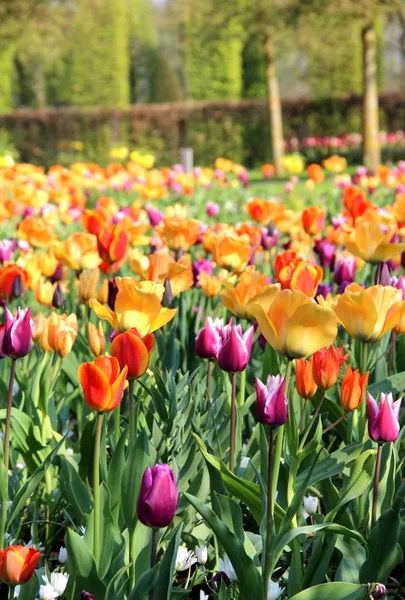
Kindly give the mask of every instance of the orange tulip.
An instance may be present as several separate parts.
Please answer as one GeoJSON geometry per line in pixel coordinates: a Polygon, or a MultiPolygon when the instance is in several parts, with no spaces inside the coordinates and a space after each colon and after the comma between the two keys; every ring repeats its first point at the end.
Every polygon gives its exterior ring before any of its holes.
{"type": "Polygon", "coordinates": [[[170,282],[172,297],[179,295],[180,293],[193,287],[193,282],[194,282],[190,256],[189,255],[181,257],[179,261],[170,263],[168,266],[167,274],[167,278],[170,282]]]}
{"type": "Polygon", "coordinates": [[[272,177],[274,175],[275,171],[275,166],[270,163],[264,163],[261,168],[263,176],[263,177],[267,179],[272,177]]]}
{"type": "Polygon", "coordinates": [[[0,297],[5,298],[12,298],[21,296],[24,290],[27,285],[28,277],[26,270],[14,264],[9,263],[0,272],[0,297]]]}
{"type": "Polygon", "coordinates": [[[103,353],[105,349],[106,343],[105,337],[101,322],[100,321],[97,328],[93,323],[88,323],[88,335],[90,350],[96,357],[103,353]]]}
{"type": "Polygon", "coordinates": [[[296,258],[280,271],[277,277],[277,279],[281,284],[282,289],[288,289],[301,291],[310,297],[314,297],[323,276],[323,271],[321,267],[316,265],[312,265],[298,258],[296,258]]]}
{"type": "Polygon", "coordinates": [[[121,261],[124,257],[127,251],[128,245],[128,237],[126,231],[119,225],[111,225],[102,229],[97,236],[97,244],[100,257],[105,263],[115,263],[121,261]]]}
{"type": "Polygon", "coordinates": [[[65,240],[56,244],[54,247],[55,256],[63,265],[67,266],[76,271],[82,269],[97,267],[101,261],[97,248],[97,240],[96,236],[83,232],[78,232],[71,235],[65,240]]]}
{"type": "Polygon", "coordinates": [[[315,183],[320,183],[324,181],[324,173],[322,167],[318,164],[314,163],[309,165],[308,164],[307,171],[308,175],[311,180],[315,183]]]}
{"type": "Polygon", "coordinates": [[[241,318],[249,318],[248,307],[249,302],[254,303],[255,297],[267,287],[271,288],[273,292],[273,298],[279,290],[279,285],[268,286],[266,275],[253,271],[245,270],[241,275],[239,281],[236,286],[232,285],[229,281],[223,281],[224,289],[221,295],[222,301],[225,307],[235,315],[241,318]]]}
{"type": "Polygon", "coordinates": [[[0,580],[4,582],[10,586],[14,586],[24,584],[31,578],[35,570],[41,555],[40,551],[28,546],[14,545],[4,549],[0,549],[0,580]]]}
{"type": "MultiPolygon", "coordinates": [[[[289,265],[297,256],[297,252],[289,250],[276,255],[274,262],[274,267],[276,278],[278,281],[280,271],[285,267],[289,265]]],[[[299,259],[302,260],[304,259],[299,259]]]]}
{"type": "Polygon", "coordinates": [[[86,210],[82,213],[81,220],[83,225],[88,232],[89,233],[98,236],[100,232],[103,228],[107,226],[108,221],[108,217],[103,211],[99,209],[93,210],[86,210]]]}
{"type": "Polygon", "coordinates": [[[209,298],[218,295],[222,287],[222,283],[220,279],[214,275],[210,275],[202,270],[198,277],[198,286],[202,289],[205,296],[209,298]]]}
{"type": "Polygon", "coordinates": [[[53,224],[48,220],[32,217],[27,217],[19,224],[17,232],[19,237],[27,242],[34,247],[45,248],[49,246],[54,242],[55,238],[53,231],[53,224]]]}
{"type": "Polygon", "coordinates": [[[367,385],[369,373],[368,370],[364,375],[360,376],[359,370],[352,371],[352,366],[348,365],[343,379],[340,398],[342,406],[346,411],[356,410],[360,404],[365,393],[367,385]]]}
{"type": "MultiPolygon", "coordinates": [[[[46,343],[49,348],[57,353],[61,358],[65,358],[70,352],[78,333],[78,323],[76,315],[72,313],[71,315],[67,316],[66,314],[58,315],[52,312],[48,319],[46,329],[44,326],[43,336],[47,333],[47,339],[42,340],[46,351],[46,343]]],[[[41,345],[42,337],[41,335],[40,343],[41,345]]]]}
{"type": "Polygon", "coordinates": [[[325,221],[325,214],[324,210],[317,206],[311,206],[303,210],[302,215],[302,222],[305,232],[309,235],[313,236],[319,234],[322,229],[323,229],[325,221]]]}
{"type": "Polygon", "coordinates": [[[273,202],[260,198],[251,198],[248,202],[244,207],[245,210],[252,219],[264,225],[267,225],[273,220],[274,214],[280,211],[280,206],[273,202]]]}
{"type": "Polygon", "coordinates": [[[316,392],[318,388],[313,378],[313,358],[312,356],[309,360],[301,359],[296,359],[295,364],[296,369],[295,378],[295,382],[297,391],[301,398],[306,399],[310,399],[316,392]]]}
{"type": "Polygon", "coordinates": [[[338,378],[341,366],[348,357],[349,356],[344,354],[344,346],[336,348],[331,345],[328,349],[324,348],[317,351],[313,356],[313,378],[318,387],[322,390],[325,391],[333,386],[336,382],[338,378]]]}
{"type": "Polygon", "coordinates": [[[227,235],[226,236],[217,238],[214,242],[212,250],[214,260],[218,266],[225,268],[233,272],[242,272],[246,267],[250,259],[251,252],[250,242],[248,236],[238,237],[227,235]]]}
{"type": "Polygon", "coordinates": [[[81,304],[85,304],[91,299],[97,297],[97,288],[100,274],[99,269],[86,269],[82,271],[79,277],[78,299],[81,304]]]}
{"type": "Polygon", "coordinates": [[[343,157],[337,155],[333,155],[323,161],[323,164],[326,169],[334,173],[338,173],[342,171],[346,168],[347,164],[347,160],[343,157]]]}
{"type": "Polygon", "coordinates": [[[347,213],[351,216],[354,222],[358,217],[364,214],[366,210],[373,206],[371,202],[367,201],[363,190],[354,186],[347,186],[344,191],[344,205],[347,210],[347,213]]]}
{"type": "Polygon", "coordinates": [[[142,376],[146,371],[149,365],[150,357],[154,344],[154,338],[153,334],[148,334],[141,339],[137,330],[133,328],[124,333],[116,335],[113,340],[111,346],[111,353],[118,361],[122,369],[126,366],[128,380],[133,380],[142,376]]]}
{"type": "Polygon", "coordinates": [[[198,240],[200,225],[198,221],[191,219],[181,218],[175,217],[165,217],[162,223],[155,228],[156,233],[161,239],[170,249],[175,250],[181,249],[187,251],[198,240]]]}
{"type": "Polygon", "coordinates": [[[128,370],[125,365],[120,371],[119,361],[115,357],[102,356],[98,356],[94,362],[80,364],[78,372],[79,380],[82,386],[85,400],[88,406],[100,413],[112,411],[118,406],[121,401],[128,370]]]}

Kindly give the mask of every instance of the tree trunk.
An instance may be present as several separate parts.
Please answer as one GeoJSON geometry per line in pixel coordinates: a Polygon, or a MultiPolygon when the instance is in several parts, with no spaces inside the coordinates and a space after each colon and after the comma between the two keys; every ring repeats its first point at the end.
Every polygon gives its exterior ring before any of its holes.
{"type": "Polygon", "coordinates": [[[378,97],[377,74],[377,41],[373,23],[369,23],[364,28],[362,32],[363,56],[363,161],[365,165],[371,172],[375,172],[381,160],[379,137],[379,114],[378,97]]]}
{"type": "Polygon", "coordinates": [[[267,37],[264,42],[264,51],[266,62],[266,75],[268,102],[273,160],[276,175],[282,176],[284,172],[282,161],[284,150],[284,145],[282,119],[282,113],[279,86],[277,75],[274,53],[270,39],[267,37]]]}

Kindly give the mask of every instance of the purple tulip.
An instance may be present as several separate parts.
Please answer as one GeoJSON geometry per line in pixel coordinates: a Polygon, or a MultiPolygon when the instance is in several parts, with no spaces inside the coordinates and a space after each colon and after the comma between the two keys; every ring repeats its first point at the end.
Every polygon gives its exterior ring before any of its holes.
{"type": "Polygon", "coordinates": [[[219,367],[224,371],[233,373],[243,371],[246,367],[249,361],[254,332],[254,326],[251,326],[243,335],[241,325],[236,326],[232,325],[232,318],[228,325],[223,328],[222,333],[222,343],[217,357],[219,367]]]}
{"type": "Polygon", "coordinates": [[[205,272],[212,276],[213,272],[213,267],[212,263],[209,259],[205,259],[201,257],[198,260],[193,262],[192,267],[193,277],[194,281],[194,285],[196,285],[198,281],[198,278],[201,272],[205,272]]]}
{"type": "Polygon", "coordinates": [[[256,406],[257,418],[260,423],[274,427],[286,424],[288,413],[288,401],[285,392],[285,379],[278,375],[276,376],[269,376],[266,384],[256,377],[256,406]]]}
{"type": "Polygon", "coordinates": [[[356,261],[356,257],[348,257],[340,256],[337,260],[334,270],[334,282],[339,285],[345,282],[353,283],[355,279],[356,261]]]}
{"type": "Polygon", "coordinates": [[[334,262],[336,246],[330,242],[325,238],[321,240],[316,240],[314,250],[319,256],[320,265],[323,267],[328,267],[332,268],[334,262]]]}
{"type": "Polygon", "coordinates": [[[379,408],[374,398],[367,392],[368,429],[370,438],[376,442],[393,442],[397,439],[400,430],[399,419],[399,415],[402,397],[394,403],[392,393],[385,394],[381,391],[380,398],[380,405],[379,408]]]}
{"type": "Polygon", "coordinates": [[[108,280],[108,296],[107,303],[109,307],[113,312],[114,310],[116,297],[118,293],[118,288],[116,283],[115,278],[113,278],[108,280]]]}
{"type": "Polygon", "coordinates": [[[4,329],[0,334],[0,341],[2,336],[1,352],[3,356],[8,356],[14,359],[25,357],[30,352],[32,343],[32,335],[33,327],[31,319],[31,309],[18,309],[15,318],[11,313],[6,306],[5,311],[5,320],[4,329]]]}
{"type": "Polygon", "coordinates": [[[58,263],[56,267],[54,272],[50,278],[51,283],[55,283],[62,280],[63,276],[63,265],[60,263],[58,263]]]}
{"type": "Polygon", "coordinates": [[[209,315],[206,319],[204,327],[200,330],[196,338],[196,353],[198,357],[210,360],[215,360],[217,357],[221,347],[222,340],[223,320],[217,318],[214,322],[209,315]]]}
{"type": "Polygon", "coordinates": [[[84,590],[81,593],[80,600],[96,600],[94,596],[90,593],[84,590]]]}
{"type": "Polygon", "coordinates": [[[390,285],[390,280],[391,280],[389,267],[387,263],[383,262],[378,264],[375,274],[374,283],[377,285],[381,285],[385,286],[390,285]]]}
{"type": "Polygon", "coordinates": [[[5,262],[10,261],[13,253],[17,245],[15,240],[4,240],[0,241],[0,262],[5,262]]]}
{"type": "Polygon", "coordinates": [[[160,211],[151,205],[149,205],[149,204],[145,206],[145,210],[148,216],[151,226],[154,227],[160,224],[160,223],[163,219],[163,217],[160,211]]]}
{"type": "Polygon", "coordinates": [[[390,285],[395,288],[401,290],[402,294],[402,300],[405,300],[405,279],[402,275],[398,278],[394,277],[391,278],[390,285]]]}
{"type": "Polygon", "coordinates": [[[317,289],[315,296],[315,298],[320,295],[321,296],[323,296],[326,300],[327,295],[332,292],[332,284],[320,283],[317,289]]]}
{"type": "Polygon", "coordinates": [[[166,463],[162,465],[158,464],[152,468],[148,467],[143,474],[137,505],[137,515],[140,521],[145,525],[155,529],[168,526],[172,523],[178,504],[178,495],[175,478],[173,472],[166,463]]]}

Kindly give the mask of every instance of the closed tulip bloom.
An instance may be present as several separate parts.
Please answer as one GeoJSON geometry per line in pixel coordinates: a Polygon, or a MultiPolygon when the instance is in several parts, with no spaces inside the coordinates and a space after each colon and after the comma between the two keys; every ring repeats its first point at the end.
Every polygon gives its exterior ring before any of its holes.
{"type": "Polygon", "coordinates": [[[118,406],[121,401],[127,374],[127,366],[121,370],[117,359],[113,357],[103,356],[98,356],[94,362],[80,364],[78,372],[79,380],[82,386],[85,400],[88,406],[99,413],[112,411],[118,406]]]}
{"type": "Polygon", "coordinates": [[[355,277],[356,265],[356,257],[350,257],[340,256],[337,260],[335,265],[334,272],[334,282],[340,286],[343,282],[347,282],[351,283],[354,282],[355,277]]]}
{"type": "Polygon", "coordinates": [[[28,280],[28,275],[26,270],[16,264],[12,263],[6,265],[3,269],[0,269],[0,298],[16,298],[21,296],[27,286],[28,280]]]}
{"type": "Polygon", "coordinates": [[[230,323],[222,329],[222,343],[217,357],[219,366],[222,370],[233,373],[243,371],[246,367],[249,361],[254,332],[254,328],[252,325],[243,335],[241,325],[235,326],[230,323]]]}
{"type": "Polygon", "coordinates": [[[10,586],[14,586],[24,584],[31,578],[35,570],[41,555],[40,551],[28,546],[14,545],[4,549],[0,549],[0,580],[10,586]]]}
{"type": "Polygon", "coordinates": [[[348,354],[344,354],[344,346],[336,348],[331,345],[328,349],[324,348],[317,351],[313,356],[313,377],[315,382],[320,389],[324,391],[330,388],[336,383],[342,363],[348,358],[348,354]]]}
{"type": "Polygon", "coordinates": [[[3,338],[1,351],[4,356],[8,356],[14,359],[25,357],[30,352],[32,343],[33,323],[31,319],[31,308],[24,309],[18,308],[14,317],[7,307],[5,309],[5,323],[3,332],[3,338]]]}
{"type": "Polygon", "coordinates": [[[169,466],[165,464],[161,465],[157,464],[152,468],[148,467],[143,474],[137,505],[137,516],[142,523],[147,526],[156,529],[169,526],[173,521],[178,504],[178,495],[175,478],[173,473],[169,466]]]}
{"type": "Polygon", "coordinates": [[[97,357],[105,351],[106,342],[104,332],[100,321],[97,328],[93,323],[88,323],[88,336],[90,349],[93,354],[97,357]]]}
{"type": "Polygon", "coordinates": [[[310,297],[314,297],[318,287],[323,277],[323,271],[321,267],[316,265],[312,265],[306,261],[302,261],[300,258],[296,258],[279,272],[278,276],[278,280],[281,284],[282,289],[289,289],[293,291],[301,291],[310,297]]]}
{"type": "Polygon", "coordinates": [[[114,263],[123,259],[127,251],[128,245],[128,237],[126,231],[119,225],[110,225],[110,226],[103,228],[99,233],[97,237],[97,245],[100,258],[107,263],[114,263]]]}
{"type": "Polygon", "coordinates": [[[378,285],[379,284],[384,286],[389,285],[391,285],[391,281],[390,270],[388,264],[385,262],[378,264],[375,274],[374,282],[378,285]]]}
{"type": "Polygon", "coordinates": [[[302,215],[302,221],[303,227],[306,233],[312,236],[317,235],[323,228],[325,221],[325,214],[324,210],[316,206],[312,206],[308,208],[303,210],[302,215]]]}
{"type": "Polygon", "coordinates": [[[278,354],[291,358],[301,358],[309,356],[321,348],[333,343],[337,333],[336,317],[329,307],[319,305],[312,299],[300,291],[282,290],[275,297],[269,308],[256,304],[250,307],[250,312],[256,317],[261,333],[278,354]]]}
{"type": "Polygon", "coordinates": [[[221,346],[222,338],[223,320],[218,318],[214,321],[209,315],[206,319],[204,327],[200,330],[196,338],[195,347],[197,356],[205,359],[212,360],[216,359],[221,346]]]}
{"type": "Polygon", "coordinates": [[[377,341],[386,333],[399,324],[405,312],[405,303],[402,299],[401,291],[390,286],[377,285],[364,289],[359,285],[354,283],[346,287],[345,291],[338,299],[335,310],[338,319],[351,337],[360,341],[369,343],[377,341]]]}
{"type": "Polygon", "coordinates": [[[296,359],[295,364],[296,371],[295,372],[295,382],[297,391],[301,398],[305,399],[309,399],[314,396],[314,395],[318,389],[313,377],[313,358],[312,356],[309,360],[301,359],[296,359]]]}
{"type": "Polygon", "coordinates": [[[399,417],[400,409],[402,398],[394,403],[392,393],[385,394],[383,393],[380,394],[380,405],[379,408],[375,400],[369,392],[367,395],[368,430],[371,439],[376,442],[394,442],[397,438],[400,432],[399,417]]]}
{"type": "Polygon", "coordinates": [[[335,244],[331,243],[325,238],[321,239],[323,240],[316,241],[314,247],[314,251],[318,254],[320,263],[322,267],[331,267],[334,261],[336,248],[335,244]]]}
{"type": "Polygon", "coordinates": [[[353,371],[351,366],[348,365],[343,379],[340,397],[340,401],[343,408],[347,411],[352,411],[357,409],[361,402],[365,392],[367,385],[369,373],[368,371],[363,375],[361,377],[359,369],[353,371]]]}
{"type": "Polygon", "coordinates": [[[81,304],[86,304],[89,300],[93,298],[97,298],[97,288],[99,280],[100,272],[98,268],[96,269],[86,269],[80,274],[79,278],[78,299],[81,304]]]}
{"type": "Polygon", "coordinates": [[[135,380],[142,376],[146,371],[149,365],[150,359],[154,344],[154,338],[153,334],[149,334],[141,338],[137,330],[135,328],[121,334],[115,336],[111,344],[111,355],[118,360],[121,369],[127,368],[127,380],[135,380]]]}
{"type": "MultiPolygon", "coordinates": [[[[54,312],[48,317],[47,324],[47,328],[44,328],[43,336],[46,332],[47,338],[43,343],[48,345],[50,349],[57,353],[61,358],[65,358],[70,352],[76,339],[78,332],[78,325],[77,316],[73,313],[69,316],[65,314],[59,316],[54,312]]],[[[41,337],[40,342],[42,348],[41,337]]]]}
{"type": "Polygon", "coordinates": [[[263,424],[275,427],[285,424],[288,416],[288,401],[285,392],[285,379],[279,375],[268,377],[266,384],[256,377],[256,412],[258,421],[263,424]]]}

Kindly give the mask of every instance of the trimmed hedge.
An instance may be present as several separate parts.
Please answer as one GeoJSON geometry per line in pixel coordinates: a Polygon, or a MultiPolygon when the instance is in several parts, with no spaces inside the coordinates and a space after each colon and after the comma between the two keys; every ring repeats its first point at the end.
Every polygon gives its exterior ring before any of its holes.
{"type": "MultiPolygon", "coordinates": [[[[156,153],[160,165],[178,161],[180,147],[184,145],[193,146],[195,154],[195,163],[209,165],[219,156],[225,156],[250,167],[271,160],[270,140],[266,101],[252,99],[239,101],[184,102],[134,105],[127,108],[106,107],[88,108],[70,108],[38,110],[21,110],[0,114],[0,134],[8,134],[20,156],[21,160],[48,165],[56,162],[65,163],[77,160],[96,161],[102,164],[107,162],[109,149],[115,146],[126,146],[131,149],[143,148],[156,153]],[[72,141],[81,141],[84,145],[83,151],[74,153],[69,150],[72,141]]],[[[344,98],[315,100],[304,99],[285,100],[283,104],[284,132],[286,137],[295,137],[339,135],[354,131],[361,132],[361,96],[352,95],[344,98]]],[[[405,93],[387,93],[380,96],[381,130],[392,131],[403,129],[405,121],[405,93]]]]}

